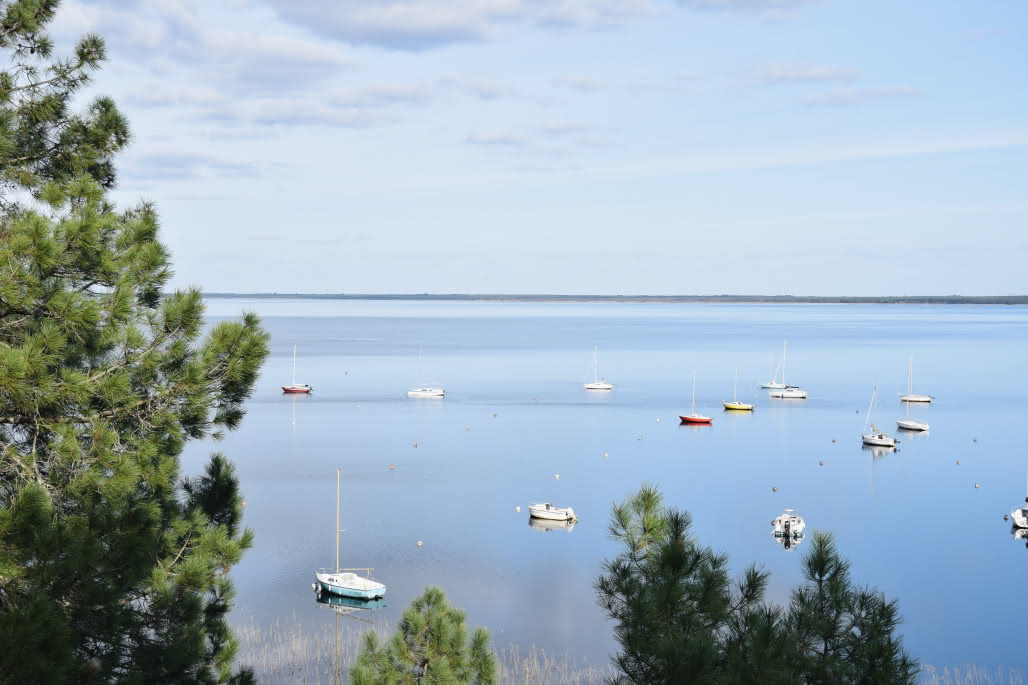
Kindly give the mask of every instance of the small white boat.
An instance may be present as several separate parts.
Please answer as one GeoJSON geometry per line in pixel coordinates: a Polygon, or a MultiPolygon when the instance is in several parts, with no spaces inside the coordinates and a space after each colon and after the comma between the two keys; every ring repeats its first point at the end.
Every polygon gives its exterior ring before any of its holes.
{"type": "Polygon", "coordinates": [[[418,388],[412,389],[407,392],[408,397],[445,397],[445,391],[443,388],[433,387],[426,387],[424,388],[418,388]]]}
{"type": "Polygon", "coordinates": [[[785,387],[784,383],[780,383],[777,381],[778,369],[781,368],[781,360],[779,363],[778,367],[775,367],[773,357],[773,351],[771,354],[771,362],[770,366],[771,374],[771,380],[760,384],[761,389],[782,389],[785,387]]]}
{"type": "Polygon", "coordinates": [[[300,384],[296,383],[296,347],[294,344],[292,371],[292,382],[288,385],[281,386],[283,392],[289,394],[310,394],[312,391],[312,386],[305,384],[300,384]]]}
{"type": "Polygon", "coordinates": [[[899,398],[901,402],[916,403],[930,403],[933,399],[933,397],[928,395],[916,394],[912,392],[912,355],[910,355],[908,362],[908,386],[906,394],[901,394],[899,398]]]}
{"type": "Polygon", "coordinates": [[[785,509],[782,514],[771,521],[772,533],[775,537],[784,537],[799,538],[804,535],[805,525],[804,519],[792,509],[785,509]]]}
{"type": "Polygon", "coordinates": [[[786,382],[786,359],[787,341],[783,346],[782,371],[782,383],[780,388],[774,389],[769,393],[771,398],[782,399],[807,399],[807,391],[796,386],[789,386],[786,382]]]}
{"type": "Polygon", "coordinates": [[[738,367],[737,366],[733,386],[733,400],[729,402],[724,402],[723,406],[725,410],[736,411],[752,411],[755,405],[738,401],[737,396],[738,367]]]}
{"type": "Polygon", "coordinates": [[[358,600],[370,600],[384,597],[386,590],[385,585],[370,578],[359,576],[354,571],[364,571],[370,574],[373,568],[339,568],[339,535],[340,531],[339,488],[340,470],[337,469],[336,536],[336,562],[335,571],[323,568],[317,569],[315,573],[316,579],[315,589],[319,593],[325,593],[358,600]]]}
{"type": "MultiPolygon", "coordinates": [[[[407,397],[432,397],[439,398],[445,396],[445,390],[440,387],[427,386],[410,389],[407,393],[407,397]]],[[[418,374],[420,382],[422,371],[421,367],[422,353],[422,346],[419,345],[419,369],[418,374]]]]}
{"type": "Polygon", "coordinates": [[[895,438],[888,435],[879,429],[872,423],[870,423],[877,392],[877,386],[875,386],[866,419],[862,437],[863,444],[871,446],[895,448],[897,442],[895,438]],[[870,425],[870,431],[867,429],[870,425]]]}
{"type": "Polygon", "coordinates": [[[555,521],[566,521],[577,522],[577,517],[571,507],[557,507],[550,503],[538,503],[529,505],[530,518],[544,519],[555,521]]]}
{"type": "Polygon", "coordinates": [[[921,422],[909,418],[907,419],[900,419],[896,421],[898,429],[909,431],[924,432],[929,430],[929,424],[921,422]]]}
{"type": "Polygon", "coordinates": [[[615,385],[597,377],[597,347],[594,345],[594,381],[590,383],[585,383],[583,387],[587,390],[612,390],[615,385]]]}

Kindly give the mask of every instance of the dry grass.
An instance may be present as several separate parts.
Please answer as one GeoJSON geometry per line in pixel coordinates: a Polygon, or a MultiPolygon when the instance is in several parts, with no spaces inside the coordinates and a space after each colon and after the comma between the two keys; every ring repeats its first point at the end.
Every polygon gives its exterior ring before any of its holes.
{"type": "MultiPolygon", "coordinates": [[[[307,626],[294,614],[286,619],[278,619],[266,626],[253,621],[248,625],[237,626],[235,632],[241,644],[236,662],[254,669],[259,682],[265,685],[292,684],[317,685],[347,682],[348,669],[359,653],[362,637],[367,630],[374,629],[384,636],[391,632],[392,628],[385,620],[371,625],[340,618],[338,638],[333,623],[312,622],[307,626]]],[[[525,655],[514,644],[497,651],[497,668],[498,682],[503,685],[601,685],[612,672],[609,668],[596,666],[580,667],[571,658],[551,655],[533,645],[525,655]]]]}
{"type": "Polygon", "coordinates": [[[921,674],[918,681],[920,685],[1025,685],[1025,679],[1021,672],[1012,668],[1005,669],[998,667],[991,670],[972,665],[968,665],[962,668],[956,667],[951,668],[945,667],[938,669],[930,665],[922,665],[921,674]]]}

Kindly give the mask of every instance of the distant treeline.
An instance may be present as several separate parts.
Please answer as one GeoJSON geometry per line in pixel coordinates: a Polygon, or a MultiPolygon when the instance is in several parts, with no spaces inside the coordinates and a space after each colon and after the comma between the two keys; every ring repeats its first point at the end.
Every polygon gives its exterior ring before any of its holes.
{"type": "Polygon", "coordinates": [[[844,296],[739,295],[565,295],[543,294],[332,294],[274,293],[227,293],[211,292],[204,295],[210,298],[271,298],[296,299],[399,300],[454,301],[533,302],[621,302],[644,303],[736,303],[819,304],[966,304],[989,305],[1028,305],[1028,295],[1008,295],[1002,296],[918,295],[880,297],[844,296]]]}

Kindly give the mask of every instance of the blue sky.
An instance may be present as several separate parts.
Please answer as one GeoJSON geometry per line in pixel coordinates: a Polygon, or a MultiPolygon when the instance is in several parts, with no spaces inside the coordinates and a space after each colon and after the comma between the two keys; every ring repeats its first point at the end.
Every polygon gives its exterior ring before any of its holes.
{"type": "Polygon", "coordinates": [[[176,286],[197,285],[211,291],[416,293],[833,294],[1028,294],[1028,82],[1028,5],[1023,0],[915,3],[844,0],[324,0],[143,1],[65,0],[52,31],[61,47],[90,30],[107,38],[110,58],[92,90],[114,96],[131,121],[135,140],[121,159],[118,203],[157,202],[165,241],[174,253],[176,286]]]}

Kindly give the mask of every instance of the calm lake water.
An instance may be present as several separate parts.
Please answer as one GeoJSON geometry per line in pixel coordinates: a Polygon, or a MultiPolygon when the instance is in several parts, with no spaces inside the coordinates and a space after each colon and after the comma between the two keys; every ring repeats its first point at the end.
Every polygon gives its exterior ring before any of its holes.
{"type": "Polygon", "coordinates": [[[218,445],[192,444],[183,459],[186,472],[197,473],[213,448],[235,461],[247,502],[245,523],[256,532],[256,544],[233,571],[238,594],[233,620],[240,625],[295,615],[307,625],[332,627],[334,614],[316,605],[311,588],[314,568],[334,565],[335,474],[342,469],[342,565],[371,567],[388,588],[387,605],[373,616],[394,622],[425,585],[441,585],[454,605],[466,609],[469,625],[488,627],[497,645],[534,645],[582,664],[605,664],[614,646],[611,627],[596,604],[593,585],[604,559],[618,552],[606,533],[610,505],[646,482],[659,485],[668,503],[691,511],[698,540],[728,554],[735,573],[753,561],[772,572],[768,599],[783,602],[800,579],[801,551],[786,551],[771,538],[769,521],[788,506],[804,516],[809,529],[833,531],[858,583],[874,585],[900,602],[905,644],[924,664],[1010,666],[1028,672],[1028,551],[1002,517],[1025,498],[1028,457],[1028,308],[983,306],[460,303],[397,301],[213,299],[207,303],[211,322],[255,310],[272,335],[272,350],[241,427],[218,445]],[[900,450],[876,457],[859,439],[874,384],[880,389],[873,420],[891,433],[906,411],[896,396],[906,389],[908,355],[914,354],[914,390],[935,396],[933,404],[911,408],[911,415],[932,424],[929,435],[900,435],[900,450]],[[770,353],[778,355],[788,338],[788,380],[809,390],[809,400],[772,400],[757,385],[768,378],[770,353]],[[573,506],[580,520],[572,532],[530,528],[526,506],[535,500],[573,506]],[[680,427],[677,416],[689,407],[695,369],[697,406],[715,417],[711,427],[680,427]],[[757,404],[753,414],[722,413],[738,365],[740,396],[757,404]],[[297,381],[314,385],[312,396],[284,396],[278,386],[290,382],[293,345],[298,348],[297,381]],[[420,380],[437,381],[448,390],[445,399],[410,399],[404,394],[420,380]],[[599,374],[617,385],[607,394],[579,389],[592,376],[593,346],[599,346],[599,374]]]}

